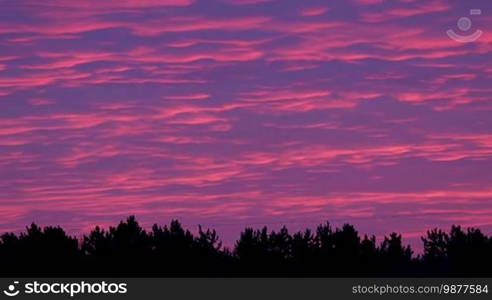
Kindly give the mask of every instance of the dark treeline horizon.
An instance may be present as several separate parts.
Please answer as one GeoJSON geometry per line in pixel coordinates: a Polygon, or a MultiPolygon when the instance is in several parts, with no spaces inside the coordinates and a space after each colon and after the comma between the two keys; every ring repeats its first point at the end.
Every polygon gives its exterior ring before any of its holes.
{"type": "Polygon", "coordinates": [[[154,225],[151,230],[145,231],[131,215],[116,226],[105,229],[97,227],[79,239],[69,235],[59,226],[40,227],[34,223],[20,234],[6,233],[0,236],[0,276],[114,276],[233,277],[256,276],[309,277],[347,277],[362,276],[383,277],[444,276],[487,277],[492,275],[492,237],[486,235],[476,228],[463,229],[459,226],[452,226],[448,232],[437,228],[427,231],[421,238],[423,253],[416,255],[409,245],[403,245],[401,234],[391,233],[378,243],[375,236],[361,236],[353,225],[346,224],[340,228],[333,228],[328,222],[320,225],[314,230],[308,229],[291,234],[285,226],[278,230],[245,228],[232,248],[224,247],[215,230],[199,228],[196,234],[186,229],[176,220],[165,226],[154,225]]]}

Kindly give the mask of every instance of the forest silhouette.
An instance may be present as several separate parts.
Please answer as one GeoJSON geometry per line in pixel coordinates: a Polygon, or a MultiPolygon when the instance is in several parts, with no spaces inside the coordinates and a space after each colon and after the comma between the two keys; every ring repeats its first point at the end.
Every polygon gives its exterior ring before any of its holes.
{"type": "Polygon", "coordinates": [[[195,235],[175,220],[165,227],[154,225],[150,231],[144,230],[133,216],[106,230],[97,227],[82,238],[71,237],[60,227],[41,227],[33,224],[20,234],[6,233],[0,237],[0,276],[96,276],[201,277],[352,277],[361,276],[366,277],[471,276],[488,277],[492,275],[492,238],[484,234],[478,229],[470,228],[465,230],[455,225],[447,232],[437,229],[430,230],[422,237],[423,253],[416,256],[410,247],[403,244],[401,235],[393,233],[386,237],[378,244],[374,236],[360,236],[353,226],[347,224],[340,228],[333,228],[329,223],[321,224],[314,230],[291,233],[284,227],[277,231],[271,231],[264,227],[259,230],[245,228],[232,248],[223,247],[215,230],[203,230],[201,226],[195,235]]]}

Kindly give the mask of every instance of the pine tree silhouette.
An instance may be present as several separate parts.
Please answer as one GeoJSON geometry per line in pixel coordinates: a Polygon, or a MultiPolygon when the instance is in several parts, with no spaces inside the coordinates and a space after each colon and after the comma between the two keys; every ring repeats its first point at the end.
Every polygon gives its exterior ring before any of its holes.
{"type": "Polygon", "coordinates": [[[246,227],[232,249],[224,248],[215,230],[199,228],[195,235],[185,228],[176,220],[165,226],[154,225],[150,231],[144,230],[134,217],[130,217],[107,230],[97,227],[79,240],[66,234],[61,227],[40,227],[33,223],[21,234],[5,233],[0,236],[0,275],[5,276],[167,276],[322,276],[482,276],[492,276],[492,238],[482,233],[479,229],[471,228],[464,230],[459,226],[452,226],[449,233],[436,228],[426,232],[425,236],[421,238],[423,245],[423,254],[415,256],[411,248],[403,244],[402,236],[396,233],[389,234],[378,246],[374,235],[361,237],[355,228],[349,224],[333,229],[329,223],[320,224],[314,232],[307,230],[291,234],[285,226],[277,231],[269,231],[267,227],[257,230],[246,227]]]}

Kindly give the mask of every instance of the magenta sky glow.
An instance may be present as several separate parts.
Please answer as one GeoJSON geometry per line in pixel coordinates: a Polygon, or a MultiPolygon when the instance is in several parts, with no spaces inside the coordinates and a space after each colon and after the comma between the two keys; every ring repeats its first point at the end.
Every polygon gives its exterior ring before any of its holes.
{"type": "Polygon", "coordinates": [[[461,1],[397,0],[306,0],[79,0],[0,0],[0,231],[21,229],[31,222],[62,225],[72,233],[85,232],[97,224],[105,226],[133,213],[146,226],[154,222],[162,224],[175,217],[194,229],[198,223],[217,228],[224,240],[231,242],[245,226],[286,224],[295,231],[328,220],[338,225],[349,221],[363,232],[380,235],[395,231],[403,233],[412,244],[426,229],[453,225],[476,226],[492,233],[492,2],[488,0],[461,1]],[[480,28],[485,34],[476,42],[465,44],[449,40],[445,30],[457,28],[456,21],[478,7],[484,14],[473,16],[472,32],[480,28]]]}

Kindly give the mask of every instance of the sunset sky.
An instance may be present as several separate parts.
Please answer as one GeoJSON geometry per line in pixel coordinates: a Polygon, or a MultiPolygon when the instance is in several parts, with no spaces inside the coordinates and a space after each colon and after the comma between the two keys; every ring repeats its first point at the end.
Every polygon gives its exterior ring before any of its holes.
{"type": "Polygon", "coordinates": [[[266,225],[275,228],[283,224],[295,231],[328,220],[337,225],[350,221],[363,233],[381,235],[395,231],[403,233],[406,241],[414,244],[426,229],[454,224],[479,227],[492,234],[492,1],[366,0],[77,0],[0,0],[0,231],[18,231],[31,222],[61,225],[74,235],[88,231],[97,224],[107,226],[133,213],[146,227],[155,222],[163,225],[175,217],[191,229],[201,224],[215,228],[227,243],[235,239],[242,227],[266,225]],[[445,31],[453,28],[458,34],[457,19],[468,16],[474,24],[464,35],[483,30],[480,40],[465,44],[450,40],[445,31]],[[483,14],[470,16],[470,9],[481,9],[483,14]]]}

